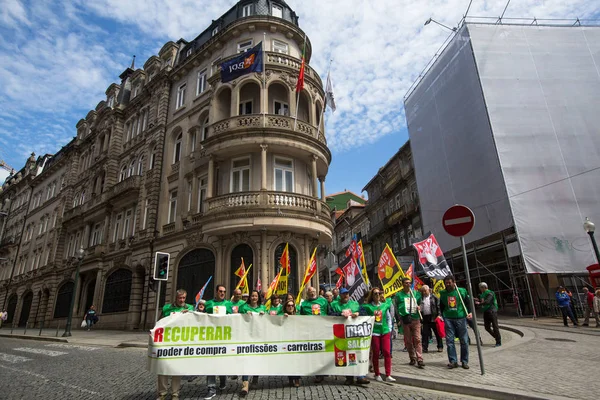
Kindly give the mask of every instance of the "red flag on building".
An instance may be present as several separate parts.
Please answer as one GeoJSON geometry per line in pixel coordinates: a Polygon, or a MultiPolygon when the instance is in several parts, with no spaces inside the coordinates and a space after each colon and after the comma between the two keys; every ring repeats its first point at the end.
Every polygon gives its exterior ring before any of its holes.
{"type": "Polygon", "coordinates": [[[304,86],[305,66],[305,59],[306,39],[306,35],[305,37],[304,44],[303,48],[301,65],[298,79],[296,87],[296,92],[299,92],[303,90],[304,86]]]}

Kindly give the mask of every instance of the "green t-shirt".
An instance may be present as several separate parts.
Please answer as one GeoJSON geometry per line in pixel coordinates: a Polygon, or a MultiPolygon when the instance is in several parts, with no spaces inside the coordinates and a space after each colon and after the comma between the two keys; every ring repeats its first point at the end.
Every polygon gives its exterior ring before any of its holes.
{"type": "Polygon", "coordinates": [[[231,304],[232,312],[234,313],[238,313],[241,311],[239,311],[244,304],[246,304],[246,301],[240,299],[239,301],[235,302],[230,302],[231,304]]]}
{"type": "Polygon", "coordinates": [[[247,314],[248,312],[255,313],[266,313],[266,310],[264,305],[257,305],[257,307],[251,307],[250,304],[246,303],[241,307],[240,306],[239,313],[242,314],[247,314]]]}
{"type": "Polygon", "coordinates": [[[299,308],[300,315],[327,315],[328,306],[329,304],[327,300],[323,297],[319,297],[313,300],[306,300],[302,302],[299,308]]]}
{"type": "Polygon", "coordinates": [[[353,313],[359,312],[360,306],[358,302],[353,300],[349,299],[347,303],[341,303],[339,299],[331,302],[330,305],[332,312],[337,314],[341,313],[345,310],[349,310],[353,313]]]}
{"type": "Polygon", "coordinates": [[[395,304],[399,315],[404,316],[408,315],[412,308],[411,318],[418,319],[420,318],[419,312],[416,307],[421,304],[422,300],[421,292],[417,291],[406,293],[402,289],[395,295],[395,304]]]}
{"type": "Polygon", "coordinates": [[[440,304],[443,309],[443,317],[446,318],[458,319],[461,318],[466,318],[467,314],[465,307],[467,306],[469,299],[468,293],[466,289],[462,288],[455,287],[454,291],[448,291],[447,289],[440,291],[440,304]],[[459,291],[462,298],[462,302],[458,295],[459,291]]]}
{"type": "Polygon", "coordinates": [[[366,303],[362,305],[363,308],[368,315],[375,317],[375,322],[373,330],[373,333],[379,335],[384,335],[390,332],[388,317],[388,312],[391,307],[391,302],[386,301],[377,305],[372,304],[374,303],[366,303]]]}
{"type": "Polygon", "coordinates": [[[205,312],[208,314],[223,314],[221,310],[223,307],[226,310],[224,314],[231,314],[233,313],[231,301],[225,300],[219,301],[215,299],[206,301],[205,312]]]}
{"type": "Polygon", "coordinates": [[[162,311],[164,317],[168,317],[171,313],[180,312],[184,310],[193,311],[194,311],[194,307],[192,305],[186,304],[185,304],[181,307],[179,307],[174,304],[169,303],[164,305],[162,311]]]}
{"type": "Polygon", "coordinates": [[[489,310],[492,309],[492,311],[498,311],[498,306],[496,297],[494,292],[488,289],[478,296],[479,297],[482,303],[482,309],[484,312],[489,310]],[[491,304],[483,304],[483,303],[490,293],[493,299],[491,304]]]}
{"type": "Polygon", "coordinates": [[[271,305],[270,309],[268,310],[268,314],[271,315],[281,315],[283,311],[282,310],[283,306],[281,303],[277,306],[275,306],[271,305]]]}

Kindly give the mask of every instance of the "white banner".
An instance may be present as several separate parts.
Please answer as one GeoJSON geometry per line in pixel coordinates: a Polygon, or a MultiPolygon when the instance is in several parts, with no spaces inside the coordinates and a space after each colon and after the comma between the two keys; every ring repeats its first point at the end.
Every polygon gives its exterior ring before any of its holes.
{"type": "Polygon", "coordinates": [[[238,375],[293,376],[328,375],[359,376],[368,374],[369,354],[374,317],[345,318],[341,317],[301,316],[276,316],[252,314],[214,315],[191,312],[183,314],[177,313],[160,320],[150,332],[151,337],[148,349],[148,369],[152,372],[164,375],[238,375]]]}

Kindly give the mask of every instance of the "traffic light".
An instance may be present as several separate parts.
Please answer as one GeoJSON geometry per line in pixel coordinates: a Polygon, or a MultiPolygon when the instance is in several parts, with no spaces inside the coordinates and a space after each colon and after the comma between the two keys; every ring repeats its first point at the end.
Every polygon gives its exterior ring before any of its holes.
{"type": "Polygon", "coordinates": [[[155,258],[154,273],[154,277],[153,275],[154,280],[161,280],[165,281],[168,280],[169,264],[170,254],[168,253],[156,252],[155,258]]]}

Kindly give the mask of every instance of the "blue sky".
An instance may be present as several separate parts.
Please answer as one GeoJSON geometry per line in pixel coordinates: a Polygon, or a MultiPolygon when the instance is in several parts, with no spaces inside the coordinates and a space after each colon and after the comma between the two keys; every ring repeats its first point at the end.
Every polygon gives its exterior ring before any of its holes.
{"type": "MultiPolygon", "coordinates": [[[[29,154],[55,153],[74,136],[76,123],[102,100],[106,89],[130,63],[133,53],[137,56],[136,66],[140,66],[168,40],[192,39],[236,2],[232,0],[98,0],[94,1],[0,0],[0,159],[17,169],[21,168],[29,154]]],[[[328,142],[333,154],[333,161],[326,182],[327,193],[348,189],[358,193],[382,165],[404,144],[408,137],[404,116],[403,95],[449,34],[447,30],[434,24],[422,26],[430,16],[449,26],[455,26],[466,11],[468,0],[286,0],[300,17],[300,24],[311,40],[314,51],[311,65],[326,79],[328,60],[333,59],[331,72],[338,110],[326,116],[328,142]]],[[[599,2],[590,0],[521,0],[511,2],[504,17],[570,18],[593,18],[599,14],[599,2]]],[[[504,0],[473,0],[469,16],[499,16],[506,5],[504,0]]],[[[7,174],[0,171],[0,180],[7,174]]]]}

